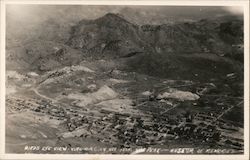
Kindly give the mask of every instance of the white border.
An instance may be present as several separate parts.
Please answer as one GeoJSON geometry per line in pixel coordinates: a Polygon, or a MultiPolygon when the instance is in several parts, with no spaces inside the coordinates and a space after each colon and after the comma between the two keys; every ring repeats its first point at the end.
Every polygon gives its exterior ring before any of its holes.
{"type": "MultiPolygon", "coordinates": [[[[0,28],[1,34],[0,47],[1,51],[0,56],[0,154],[3,154],[5,150],[5,112],[5,36],[5,7],[4,2],[1,1],[1,21],[0,25],[1,24],[0,28]]],[[[1,159],[1,155],[0,156],[0,160],[1,159]]]]}
{"type": "Polygon", "coordinates": [[[156,1],[148,0],[98,0],[48,0],[1,0],[6,4],[45,4],[66,5],[145,5],[156,6],[160,5],[181,6],[185,5],[190,6],[244,6],[250,2],[247,0],[196,0],[195,1],[189,0],[154,0],[156,1]]]}
{"type": "Polygon", "coordinates": [[[88,0],[79,1],[71,0],[73,1],[53,0],[55,1],[49,0],[1,0],[1,39],[0,70],[0,112],[0,159],[65,159],[89,159],[93,160],[106,159],[108,160],[113,159],[149,159],[156,158],[160,160],[165,159],[179,159],[183,160],[190,159],[196,159],[203,160],[210,159],[241,160],[249,160],[249,94],[249,0],[219,1],[197,1],[185,1],[181,0],[173,1],[149,1],[141,0],[137,1],[133,0],[121,1],[117,1],[113,0],[109,1],[104,0],[100,1],[86,1],[88,0]],[[5,154],[5,88],[5,12],[6,4],[39,4],[70,5],[146,5],[156,5],[179,6],[244,6],[244,145],[245,143],[244,150],[245,151],[243,155],[89,155],[57,154],[53,155],[43,154],[5,154]]]}

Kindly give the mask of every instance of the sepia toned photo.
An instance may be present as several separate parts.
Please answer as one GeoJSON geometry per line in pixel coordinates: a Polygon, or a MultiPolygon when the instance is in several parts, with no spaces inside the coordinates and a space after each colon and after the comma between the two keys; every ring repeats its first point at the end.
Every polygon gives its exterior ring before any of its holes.
{"type": "Polygon", "coordinates": [[[182,5],[150,5],[68,4],[5,4],[5,11],[5,114],[5,139],[4,146],[6,154],[71,154],[75,155],[83,154],[162,155],[241,155],[246,154],[245,125],[249,121],[244,116],[246,110],[245,95],[246,73],[246,58],[244,37],[250,35],[245,35],[244,28],[244,7],[239,5],[232,6],[182,5]]]}

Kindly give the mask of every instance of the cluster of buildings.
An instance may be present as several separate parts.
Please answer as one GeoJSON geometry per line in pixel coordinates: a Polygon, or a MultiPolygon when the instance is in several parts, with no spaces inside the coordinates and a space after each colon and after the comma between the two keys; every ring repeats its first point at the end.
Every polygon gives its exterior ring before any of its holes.
{"type": "Polygon", "coordinates": [[[14,106],[20,110],[26,108],[31,110],[49,115],[51,119],[63,120],[62,122],[68,130],[68,137],[92,137],[101,142],[112,144],[116,147],[126,148],[137,147],[147,147],[155,145],[166,145],[171,141],[183,141],[195,142],[209,146],[217,145],[241,150],[244,146],[243,136],[231,136],[235,133],[239,133],[239,128],[223,120],[218,118],[219,113],[205,112],[201,112],[171,115],[158,113],[154,114],[149,114],[149,112],[144,112],[143,115],[139,115],[126,113],[116,112],[112,110],[102,110],[94,111],[81,108],[81,109],[72,107],[68,108],[62,105],[52,103],[45,100],[34,101],[34,100],[13,99],[7,98],[6,101],[7,105],[14,106]]]}

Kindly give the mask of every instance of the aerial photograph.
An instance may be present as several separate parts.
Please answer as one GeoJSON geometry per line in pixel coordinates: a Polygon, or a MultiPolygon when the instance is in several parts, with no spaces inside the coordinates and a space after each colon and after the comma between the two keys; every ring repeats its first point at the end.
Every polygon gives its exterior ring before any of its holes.
{"type": "Polygon", "coordinates": [[[8,4],[6,8],[6,43],[5,64],[6,68],[5,81],[6,90],[5,97],[5,152],[12,154],[184,154],[244,154],[244,15],[242,6],[198,6],[136,5],[94,5],[8,4]]]}

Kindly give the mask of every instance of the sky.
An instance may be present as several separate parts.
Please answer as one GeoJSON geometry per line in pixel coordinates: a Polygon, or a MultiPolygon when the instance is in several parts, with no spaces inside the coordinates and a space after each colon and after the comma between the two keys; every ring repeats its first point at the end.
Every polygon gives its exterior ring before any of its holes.
{"type": "Polygon", "coordinates": [[[94,19],[100,17],[109,12],[122,14],[127,19],[139,24],[144,23],[163,23],[167,20],[197,20],[199,19],[215,17],[227,15],[242,15],[244,9],[240,7],[230,7],[222,6],[218,7],[212,6],[213,7],[199,6],[137,6],[101,6],[67,5],[58,5],[60,6],[52,5],[7,5],[7,21],[9,17],[11,20],[37,22],[52,18],[53,19],[64,19],[67,21],[78,21],[82,19],[94,19]]]}

